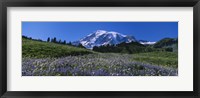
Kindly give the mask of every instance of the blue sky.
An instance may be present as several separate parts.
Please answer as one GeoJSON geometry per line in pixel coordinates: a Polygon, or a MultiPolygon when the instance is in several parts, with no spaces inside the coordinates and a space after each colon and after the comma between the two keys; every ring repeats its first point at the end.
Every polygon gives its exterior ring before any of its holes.
{"type": "Polygon", "coordinates": [[[22,35],[23,35],[34,38],[35,39],[41,39],[46,41],[49,36],[51,38],[56,37],[57,39],[66,40],[67,42],[71,41],[75,41],[80,39],[97,30],[115,31],[126,35],[130,35],[135,37],[138,40],[157,41],[163,38],[169,37],[172,38],[177,38],[178,36],[178,22],[22,22],[22,35]]]}

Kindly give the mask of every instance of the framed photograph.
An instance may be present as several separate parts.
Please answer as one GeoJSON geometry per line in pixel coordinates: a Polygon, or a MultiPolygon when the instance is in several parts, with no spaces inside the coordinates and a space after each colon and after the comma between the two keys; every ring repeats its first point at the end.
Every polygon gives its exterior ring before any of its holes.
{"type": "Polygon", "coordinates": [[[9,0],[0,2],[0,31],[0,52],[1,56],[0,61],[0,86],[1,90],[0,95],[3,98],[21,98],[44,97],[62,98],[65,97],[109,97],[158,98],[162,97],[167,98],[197,98],[199,97],[199,50],[199,18],[200,4],[199,0],[167,0],[122,0],[106,0],[100,1],[84,0],[37,0],[33,1],[29,0],[9,0]]]}

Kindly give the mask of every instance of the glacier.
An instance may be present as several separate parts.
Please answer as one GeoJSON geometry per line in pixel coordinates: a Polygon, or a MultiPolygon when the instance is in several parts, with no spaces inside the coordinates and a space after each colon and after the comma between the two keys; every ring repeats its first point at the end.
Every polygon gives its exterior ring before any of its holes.
{"type": "MultiPolygon", "coordinates": [[[[119,44],[123,42],[129,43],[132,42],[138,42],[134,36],[125,35],[114,31],[98,30],[97,30],[92,33],[83,38],[78,41],[73,42],[72,44],[75,45],[81,44],[88,49],[93,49],[94,46],[96,46],[109,45],[107,44],[114,45],[119,44]]],[[[150,43],[152,42],[141,42],[141,44],[154,44],[154,42],[150,43]]]]}

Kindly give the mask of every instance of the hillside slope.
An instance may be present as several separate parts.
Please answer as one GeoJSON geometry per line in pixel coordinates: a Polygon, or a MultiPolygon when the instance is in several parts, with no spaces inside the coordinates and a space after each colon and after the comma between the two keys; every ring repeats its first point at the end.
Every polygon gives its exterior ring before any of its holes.
{"type": "Polygon", "coordinates": [[[176,52],[178,51],[178,39],[176,38],[165,38],[157,42],[152,46],[155,48],[165,48],[171,51],[176,52]]]}
{"type": "Polygon", "coordinates": [[[55,57],[62,57],[72,55],[80,55],[93,53],[92,51],[85,49],[71,46],[67,45],[63,45],[49,42],[45,42],[32,40],[30,39],[22,38],[22,57],[29,57],[38,58],[55,57]]]}

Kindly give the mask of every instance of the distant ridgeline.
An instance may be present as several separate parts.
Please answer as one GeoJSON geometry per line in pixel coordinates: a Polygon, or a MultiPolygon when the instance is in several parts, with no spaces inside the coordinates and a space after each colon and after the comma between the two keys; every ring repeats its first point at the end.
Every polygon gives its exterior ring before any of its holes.
{"type": "Polygon", "coordinates": [[[111,45],[107,44],[109,45],[97,46],[93,47],[93,50],[99,52],[108,53],[106,52],[121,53],[130,53],[128,54],[137,53],[148,52],[159,51],[176,52],[178,51],[178,39],[176,38],[165,38],[159,41],[154,44],[150,45],[143,45],[138,42],[134,42],[126,43],[125,42],[115,45],[111,45]]]}
{"type": "Polygon", "coordinates": [[[165,48],[167,51],[176,52],[178,51],[178,38],[165,38],[159,41],[155,44],[152,46],[155,48],[165,48]]]}

